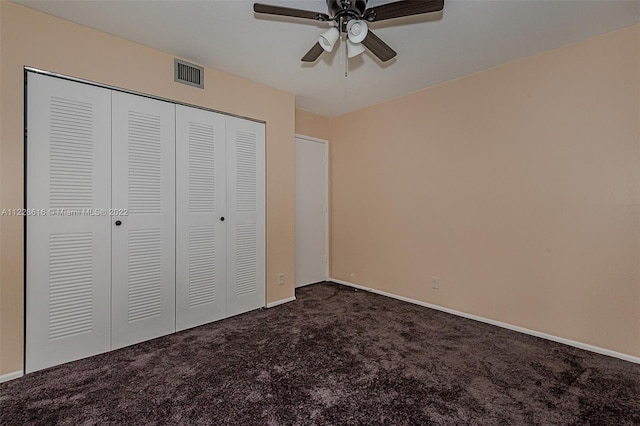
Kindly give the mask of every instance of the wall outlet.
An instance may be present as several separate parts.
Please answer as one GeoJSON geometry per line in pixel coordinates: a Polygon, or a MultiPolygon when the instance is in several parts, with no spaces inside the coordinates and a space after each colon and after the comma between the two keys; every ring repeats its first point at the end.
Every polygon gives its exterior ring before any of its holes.
{"type": "Polygon", "coordinates": [[[432,288],[435,289],[439,289],[439,278],[437,277],[432,277],[432,288]]]}
{"type": "Polygon", "coordinates": [[[279,273],[278,280],[279,285],[284,285],[285,283],[285,277],[284,273],[279,273]]]}

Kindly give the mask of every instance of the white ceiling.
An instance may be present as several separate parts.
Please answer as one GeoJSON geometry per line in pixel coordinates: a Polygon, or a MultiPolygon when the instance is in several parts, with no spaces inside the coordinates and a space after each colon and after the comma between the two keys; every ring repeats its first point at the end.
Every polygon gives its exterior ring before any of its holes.
{"type": "MultiPolygon", "coordinates": [[[[330,54],[324,53],[315,64],[304,64],[299,60],[315,42],[327,24],[312,21],[253,15],[252,1],[240,0],[87,1],[17,0],[18,3],[202,64],[228,72],[295,94],[297,108],[328,116],[336,116],[424,88],[633,24],[640,21],[640,0],[446,0],[444,12],[392,20],[369,25],[379,36],[398,52],[398,57],[386,64],[380,63],[369,53],[350,60],[348,79],[344,75],[344,66],[336,49],[330,54]]],[[[325,0],[259,0],[266,3],[326,12],[325,0]]],[[[369,0],[369,6],[387,3],[392,0],[369,0]]]]}

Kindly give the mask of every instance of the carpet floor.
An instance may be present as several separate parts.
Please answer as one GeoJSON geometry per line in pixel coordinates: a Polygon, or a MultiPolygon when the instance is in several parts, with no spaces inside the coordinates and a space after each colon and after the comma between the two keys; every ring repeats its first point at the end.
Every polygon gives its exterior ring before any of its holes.
{"type": "Polygon", "coordinates": [[[0,385],[0,425],[47,424],[78,425],[82,424],[295,425],[328,424],[334,425],[519,424],[576,424],[609,425],[640,424],[640,365],[596,354],[369,293],[324,282],[296,290],[297,301],[269,309],[263,309],[90,358],[46,369],[0,385]]]}

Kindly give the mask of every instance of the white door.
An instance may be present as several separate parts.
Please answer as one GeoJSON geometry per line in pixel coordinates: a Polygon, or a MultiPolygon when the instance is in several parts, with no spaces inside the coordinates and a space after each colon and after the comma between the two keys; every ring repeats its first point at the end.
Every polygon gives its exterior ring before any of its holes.
{"type": "Polygon", "coordinates": [[[227,317],[265,306],[265,131],[264,124],[233,117],[226,117],[227,148],[227,215],[225,223],[227,224],[227,317]]]}
{"type": "Polygon", "coordinates": [[[111,119],[111,94],[109,90],[30,73],[28,77],[27,119],[28,127],[27,148],[26,207],[37,211],[39,215],[27,217],[26,254],[26,373],[41,369],[110,350],[110,300],[111,280],[110,257],[110,218],[105,215],[95,215],[97,209],[109,209],[111,198],[111,119]]]}
{"type": "Polygon", "coordinates": [[[121,215],[112,216],[112,349],[118,348],[171,333],[175,331],[175,104],[118,92],[113,92],[112,105],[112,151],[113,155],[112,186],[112,208],[121,215]]]}
{"type": "Polygon", "coordinates": [[[226,316],[226,204],[226,116],[212,112],[178,105],[176,109],[176,204],[177,210],[176,227],[176,329],[181,330],[221,319],[226,316]]]}
{"type": "Polygon", "coordinates": [[[327,225],[328,219],[327,170],[328,158],[327,141],[296,137],[296,194],[295,198],[296,212],[295,225],[296,247],[296,276],[295,283],[296,287],[302,286],[326,280],[328,276],[328,232],[327,225]]]}

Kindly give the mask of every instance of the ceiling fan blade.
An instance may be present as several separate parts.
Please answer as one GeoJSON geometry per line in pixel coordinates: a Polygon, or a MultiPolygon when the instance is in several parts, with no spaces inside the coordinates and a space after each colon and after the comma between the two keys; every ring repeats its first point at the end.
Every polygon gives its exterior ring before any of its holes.
{"type": "Polygon", "coordinates": [[[401,17],[414,15],[434,12],[443,10],[444,6],[444,0],[403,0],[381,5],[366,10],[363,15],[366,20],[370,22],[379,21],[401,17]]]}
{"type": "Polygon", "coordinates": [[[387,62],[396,56],[397,54],[396,52],[370,30],[369,29],[367,36],[361,43],[366,47],[377,57],[383,62],[387,62]]]}
{"type": "Polygon", "coordinates": [[[273,15],[285,16],[322,21],[327,21],[331,19],[327,14],[305,10],[291,8],[258,3],[254,3],[254,12],[273,15]]]}
{"type": "Polygon", "coordinates": [[[324,50],[320,44],[316,43],[305,55],[302,59],[303,62],[313,62],[317,60],[320,55],[324,52],[324,50]]]}

